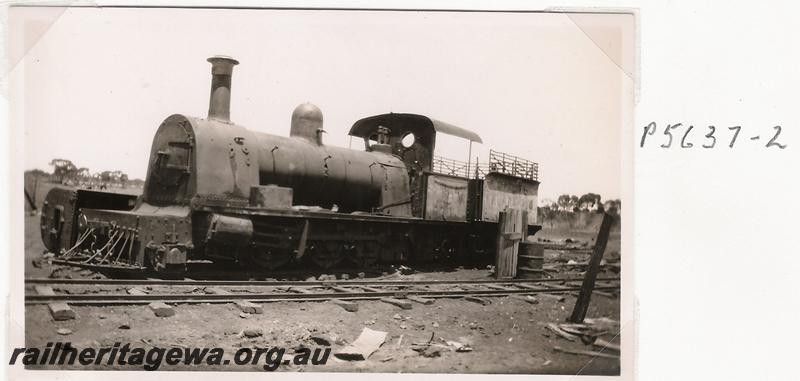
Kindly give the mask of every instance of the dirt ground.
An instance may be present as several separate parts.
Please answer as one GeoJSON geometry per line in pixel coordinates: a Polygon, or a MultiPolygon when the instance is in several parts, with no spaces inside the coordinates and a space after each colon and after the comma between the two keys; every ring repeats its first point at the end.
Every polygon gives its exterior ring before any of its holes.
{"type": "MultiPolygon", "coordinates": [[[[310,337],[321,334],[340,340],[331,344],[332,352],[355,340],[364,327],[386,332],[386,341],[365,361],[342,361],[331,356],[326,365],[283,365],[277,371],[479,373],[618,375],[620,371],[619,360],[555,352],[554,347],[579,350],[593,350],[591,346],[565,340],[545,328],[546,323],[564,323],[576,300],[575,295],[566,295],[564,302],[540,297],[538,305],[507,297],[491,298],[492,304],[484,305],[458,299],[437,299],[433,305],[415,304],[410,311],[378,301],[359,301],[359,311],[351,312],[328,302],[279,302],[264,304],[264,314],[243,314],[232,304],[176,305],[174,317],[158,318],[146,305],[118,306],[72,306],[78,319],[59,322],[52,319],[45,305],[28,305],[25,312],[26,346],[43,348],[48,342],[71,342],[73,347],[111,347],[116,341],[147,350],[151,347],[219,347],[225,350],[225,359],[231,359],[237,348],[284,347],[290,354],[297,347],[320,348],[310,337]],[[465,353],[444,349],[430,358],[412,350],[412,344],[429,342],[433,336],[435,343],[441,339],[468,344],[473,350],[465,353]],[[242,331],[257,328],[263,335],[251,338],[243,337],[242,331]],[[56,332],[65,327],[72,332],[64,336],[56,332]]],[[[44,252],[38,228],[38,216],[27,215],[25,219],[25,274],[27,278],[48,277],[58,266],[34,263],[44,252]]],[[[483,268],[455,268],[442,271],[417,272],[411,275],[392,274],[390,279],[491,279],[490,270],[483,268]]],[[[618,321],[620,314],[619,296],[593,295],[587,318],[606,318],[618,321]]],[[[588,260],[588,253],[579,251],[546,250],[545,266],[574,260],[582,263],[588,260]]],[[[232,363],[226,366],[162,366],[159,370],[197,370],[262,371],[263,364],[240,366],[232,363]]],[[[567,237],[590,243],[595,232],[544,231],[535,237],[563,242],[567,237]]],[[[619,262],[619,230],[612,233],[605,255],[605,261],[619,262]]],[[[74,278],[99,276],[90,271],[65,269],[74,278]]],[[[619,344],[619,338],[614,330],[602,336],[605,340],[619,344]]],[[[96,365],[96,369],[142,369],[117,366],[96,365]]],[[[608,271],[599,276],[617,277],[619,273],[608,271]]]]}

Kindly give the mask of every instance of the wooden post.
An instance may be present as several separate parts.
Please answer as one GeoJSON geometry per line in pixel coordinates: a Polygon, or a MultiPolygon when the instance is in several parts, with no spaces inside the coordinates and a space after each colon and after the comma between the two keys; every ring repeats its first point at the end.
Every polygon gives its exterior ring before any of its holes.
{"type": "Polygon", "coordinates": [[[581,290],[572,313],[568,321],[575,323],[582,323],[586,315],[592,293],[602,257],[606,247],[612,222],[612,217],[604,213],[603,219],[595,243],[594,250],[590,259],[582,285],[581,290]]]}
{"type": "Polygon", "coordinates": [[[526,238],[527,230],[527,211],[512,209],[507,209],[499,214],[498,231],[496,251],[496,262],[495,277],[499,279],[506,278],[515,278],[517,271],[517,260],[519,249],[519,243],[526,238]]]}

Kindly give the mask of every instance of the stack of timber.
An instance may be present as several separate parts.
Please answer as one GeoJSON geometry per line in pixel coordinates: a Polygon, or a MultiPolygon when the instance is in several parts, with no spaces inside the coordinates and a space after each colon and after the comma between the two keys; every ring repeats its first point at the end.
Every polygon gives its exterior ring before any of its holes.
{"type": "Polygon", "coordinates": [[[524,242],[527,235],[527,211],[515,209],[507,209],[499,213],[499,217],[497,243],[495,277],[499,279],[514,278],[517,276],[518,263],[518,258],[520,246],[520,242],[524,242]]]}

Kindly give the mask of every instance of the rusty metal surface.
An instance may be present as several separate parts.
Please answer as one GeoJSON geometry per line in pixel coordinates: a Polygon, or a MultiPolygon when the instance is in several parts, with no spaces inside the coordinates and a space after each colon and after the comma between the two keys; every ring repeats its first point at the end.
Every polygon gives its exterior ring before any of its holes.
{"type": "Polygon", "coordinates": [[[538,182],[508,175],[497,173],[489,173],[483,181],[482,194],[482,212],[481,217],[483,221],[496,222],[501,211],[507,208],[526,210],[529,216],[529,223],[535,224],[537,221],[538,199],[538,182]]]}
{"type": "Polygon", "coordinates": [[[465,221],[467,217],[468,179],[436,174],[425,174],[425,185],[426,189],[425,206],[425,219],[430,220],[453,221],[465,221]]]}
{"type": "Polygon", "coordinates": [[[265,186],[255,186],[251,187],[250,192],[249,206],[254,207],[276,209],[287,209],[292,207],[293,199],[293,188],[281,187],[274,185],[267,185],[265,186]]]}

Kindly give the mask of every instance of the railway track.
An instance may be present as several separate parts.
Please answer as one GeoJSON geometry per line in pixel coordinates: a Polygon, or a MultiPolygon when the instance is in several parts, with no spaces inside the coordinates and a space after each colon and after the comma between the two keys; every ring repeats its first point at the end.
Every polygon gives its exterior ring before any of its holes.
{"type": "MultiPolygon", "coordinates": [[[[285,301],[369,300],[390,298],[405,299],[410,297],[418,299],[500,297],[515,295],[557,294],[577,292],[581,288],[573,284],[583,279],[577,278],[555,278],[536,280],[487,280],[455,281],[429,280],[421,281],[371,280],[323,281],[233,281],[211,280],[148,280],[106,279],[99,280],[77,279],[25,279],[26,286],[32,286],[36,290],[43,286],[60,285],[59,293],[25,293],[25,304],[43,304],[60,302],[81,305],[148,304],[152,302],[187,303],[228,303],[239,301],[258,303],[285,301]],[[117,293],[128,286],[149,286],[150,292],[139,289],[136,293],[117,293]],[[68,289],[75,286],[91,287],[92,293],[77,293],[68,289]]],[[[619,278],[600,278],[594,290],[619,290],[619,278]]]]}

